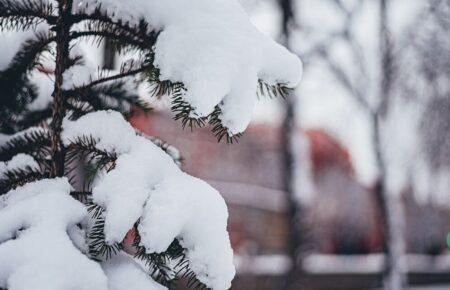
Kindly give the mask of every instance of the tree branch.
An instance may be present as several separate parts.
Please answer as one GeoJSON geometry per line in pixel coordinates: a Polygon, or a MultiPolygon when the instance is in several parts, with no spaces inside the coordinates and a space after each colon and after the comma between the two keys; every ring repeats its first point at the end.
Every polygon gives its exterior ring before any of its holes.
{"type": "Polygon", "coordinates": [[[111,76],[102,78],[91,82],[90,84],[79,87],[65,92],[67,94],[72,94],[86,90],[90,89],[95,86],[108,82],[117,80],[130,76],[143,72],[146,70],[154,67],[153,64],[147,64],[149,65],[144,65],[139,68],[135,69],[131,69],[111,76]]]}
{"type": "Polygon", "coordinates": [[[126,43],[137,47],[143,50],[148,49],[150,49],[149,45],[147,45],[143,42],[123,35],[118,35],[114,33],[106,31],[76,31],[78,32],[73,32],[70,37],[71,39],[72,40],[84,37],[95,36],[108,38],[116,40],[125,40],[126,43]]]}

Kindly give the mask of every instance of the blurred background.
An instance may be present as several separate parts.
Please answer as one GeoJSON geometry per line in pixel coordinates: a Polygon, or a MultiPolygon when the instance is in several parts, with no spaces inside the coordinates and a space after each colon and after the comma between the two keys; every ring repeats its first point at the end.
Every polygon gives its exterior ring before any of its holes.
{"type": "MultiPolygon", "coordinates": [[[[159,137],[179,149],[184,160],[183,167],[187,172],[206,180],[221,192],[230,208],[229,230],[236,257],[237,275],[233,289],[259,290],[272,289],[450,289],[450,253],[447,236],[450,231],[450,0],[241,0],[253,23],[269,37],[274,38],[301,57],[304,64],[304,76],[300,86],[285,100],[261,99],[254,113],[254,121],[237,144],[218,143],[207,127],[190,131],[173,122],[169,103],[155,100],[155,110],[150,113],[136,111],[130,119],[133,124],[147,134],[159,137]]],[[[113,68],[118,61],[106,42],[103,54],[93,57],[102,58],[104,66],[113,68]]]]}

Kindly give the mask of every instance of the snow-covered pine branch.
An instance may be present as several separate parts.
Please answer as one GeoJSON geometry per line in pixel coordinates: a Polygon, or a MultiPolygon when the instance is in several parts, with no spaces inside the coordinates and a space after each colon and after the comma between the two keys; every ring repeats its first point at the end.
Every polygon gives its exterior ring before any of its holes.
{"type": "Polygon", "coordinates": [[[149,253],[160,253],[165,251],[176,237],[187,250],[187,256],[192,269],[200,280],[209,287],[215,289],[228,289],[235,270],[232,263],[232,253],[226,229],[227,213],[226,205],[217,191],[204,182],[182,172],[171,157],[149,140],[136,134],[134,130],[119,113],[102,111],[86,115],[77,120],[64,123],[63,139],[66,146],[70,147],[71,141],[84,136],[93,136],[97,141],[96,148],[102,151],[111,152],[117,155],[114,168],[99,178],[92,191],[93,202],[105,209],[105,239],[108,244],[120,243],[131,228],[140,219],[138,230],[141,237],[141,243],[149,253]]]}
{"type": "Polygon", "coordinates": [[[146,81],[155,97],[171,97],[175,117],[186,126],[210,124],[216,137],[232,140],[241,134],[247,126],[258,95],[283,96],[299,82],[302,64],[298,58],[254,28],[236,0],[138,0],[124,2],[117,0],[0,0],[0,29],[2,36],[0,62],[0,91],[2,103],[0,111],[0,248],[0,287],[10,290],[41,289],[107,289],[111,290],[165,289],[181,277],[192,288],[228,289],[235,274],[232,252],[226,227],[228,214],[226,206],[219,193],[206,183],[181,171],[178,152],[157,138],[143,136],[131,127],[120,113],[126,114],[136,107],[149,110],[148,102],[136,93],[138,84],[146,81]],[[134,56],[114,72],[98,68],[84,57],[79,43],[89,40],[99,43],[106,38],[111,41],[118,53],[134,56]],[[85,186],[80,187],[75,181],[78,168],[85,170],[85,186]]]}

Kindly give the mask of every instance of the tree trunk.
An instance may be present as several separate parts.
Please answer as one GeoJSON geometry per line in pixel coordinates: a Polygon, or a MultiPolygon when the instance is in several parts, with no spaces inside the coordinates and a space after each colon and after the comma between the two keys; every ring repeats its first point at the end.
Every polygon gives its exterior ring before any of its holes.
{"type": "Polygon", "coordinates": [[[375,154],[379,175],[377,182],[374,189],[376,200],[382,220],[384,238],[385,260],[383,271],[383,282],[386,290],[400,290],[405,289],[407,282],[404,264],[405,251],[404,230],[404,215],[400,198],[396,195],[390,194],[386,185],[386,170],[384,158],[382,152],[382,148],[380,134],[380,116],[375,114],[373,117],[373,141],[375,150],[375,154]]]}
{"type": "Polygon", "coordinates": [[[67,68],[70,60],[69,50],[70,38],[69,39],[71,25],[70,21],[71,17],[72,4],[73,0],[60,0],[58,3],[58,19],[55,27],[56,31],[56,49],[55,72],[55,81],[53,95],[53,110],[52,121],[50,125],[51,135],[52,161],[52,177],[63,176],[64,174],[64,168],[65,150],[61,140],[62,122],[65,115],[65,99],[62,88],[63,80],[63,74],[67,68]]]}
{"type": "MultiPolygon", "coordinates": [[[[284,288],[292,290],[301,288],[303,289],[301,278],[302,271],[300,247],[302,244],[302,226],[300,217],[302,212],[301,205],[297,196],[296,187],[296,176],[297,156],[296,151],[300,150],[296,144],[299,144],[296,123],[296,99],[294,94],[289,94],[284,102],[285,108],[285,113],[281,131],[284,176],[283,174],[283,184],[284,190],[287,194],[287,209],[288,235],[289,239],[288,244],[288,253],[291,258],[291,268],[287,275],[284,288]]],[[[294,17],[293,13],[292,0],[279,0],[279,4],[282,11],[282,35],[285,46],[289,48],[290,29],[289,25],[294,22],[294,17]]]]}
{"type": "Polygon", "coordinates": [[[386,290],[403,290],[407,284],[406,271],[404,263],[405,251],[404,215],[401,200],[398,194],[394,194],[389,192],[386,181],[387,176],[386,166],[384,158],[381,137],[381,124],[388,112],[390,94],[393,76],[393,66],[392,47],[390,39],[388,24],[388,13],[387,0],[380,0],[380,34],[381,68],[382,74],[381,78],[380,99],[380,103],[377,109],[373,114],[373,140],[376,160],[379,173],[379,177],[375,189],[376,198],[380,212],[383,218],[382,222],[384,229],[386,258],[384,267],[383,280],[386,290]]]}
{"type": "Polygon", "coordinates": [[[289,240],[287,245],[292,264],[285,283],[285,289],[293,290],[296,289],[305,289],[303,284],[301,288],[299,285],[304,283],[301,278],[302,278],[301,252],[300,248],[303,243],[303,229],[301,216],[302,208],[297,195],[296,184],[296,176],[297,156],[296,151],[301,149],[296,146],[299,137],[296,131],[297,130],[295,114],[295,96],[291,94],[285,99],[285,116],[282,128],[282,142],[284,175],[283,176],[284,191],[287,193],[287,210],[288,234],[289,240]]]}

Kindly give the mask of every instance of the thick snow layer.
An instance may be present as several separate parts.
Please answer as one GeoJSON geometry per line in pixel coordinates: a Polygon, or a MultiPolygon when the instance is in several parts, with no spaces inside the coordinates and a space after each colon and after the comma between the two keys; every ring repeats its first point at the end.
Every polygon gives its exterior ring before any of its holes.
{"type": "Polygon", "coordinates": [[[4,175],[6,171],[18,170],[19,169],[24,169],[28,167],[35,169],[35,168],[39,168],[39,166],[32,156],[25,154],[22,153],[15,156],[10,160],[6,162],[0,162],[0,179],[4,178],[4,175]]]}
{"type": "Polygon", "coordinates": [[[119,254],[104,262],[102,266],[103,269],[108,278],[108,290],[167,290],[167,288],[152,280],[150,276],[142,270],[142,268],[130,257],[120,252],[119,254]]]}
{"type": "Polygon", "coordinates": [[[87,290],[95,289],[107,290],[107,280],[99,264],[90,260],[75,248],[67,233],[72,228],[85,217],[86,211],[83,205],[70,197],[69,193],[71,188],[66,178],[43,180],[27,184],[8,193],[5,202],[6,206],[0,210],[0,219],[2,221],[0,229],[0,287],[12,290],[39,289],[52,290],[72,289],[87,290]]]}
{"type": "Polygon", "coordinates": [[[181,172],[164,179],[155,187],[146,203],[143,216],[138,228],[142,243],[150,252],[161,252],[167,249],[170,244],[176,237],[180,237],[182,246],[189,249],[188,253],[191,269],[196,273],[198,278],[214,289],[228,289],[235,273],[232,259],[233,255],[230,247],[228,235],[225,231],[228,215],[225,203],[217,191],[205,182],[181,172]]]}
{"type": "Polygon", "coordinates": [[[172,158],[150,140],[136,134],[134,130],[119,113],[111,111],[101,111],[86,115],[75,121],[64,121],[63,141],[67,145],[78,136],[90,135],[98,140],[97,148],[118,153],[115,169],[102,175],[93,189],[93,201],[106,209],[105,226],[105,236],[108,243],[121,242],[138,219],[143,217],[139,228],[143,244],[149,252],[164,252],[175,238],[179,238],[181,242],[187,249],[191,267],[201,281],[213,289],[229,289],[235,270],[232,261],[233,256],[226,227],[228,213],[225,203],[219,193],[206,183],[182,172],[174,162],[172,158]]]}
{"type": "Polygon", "coordinates": [[[120,154],[129,152],[133,143],[133,139],[136,135],[132,126],[127,122],[123,118],[119,113],[110,111],[100,111],[93,114],[87,114],[75,122],[64,120],[63,127],[62,138],[67,146],[69,144],[77,138],[83,136],[92,136],[98,138],[97,148],[120,154]]]}
{"type": "Polygon", "coordinates": [[[255,104],[258,78],[270,84],[282,83],[294,88],[300,80],[302,69],[301,61],[283,47],[257,30],[251,23],[238,1],[234,0],[137,0],[133,1],[105,0],[75,0],[74,4],[75,10],[91,13],[101,4],[101,8],[115,19],[122,19],[136,25],[139,19],[144,18],[156,29],[162,29],[155,46],[155,64],[161,71],[160,79],[184,83],[187,91],[184,97],[193,107],[197,116],[208,116],[218,104],[224,113],[219,117],[232,135],[244,131],[248,124],[255,104]]]}

